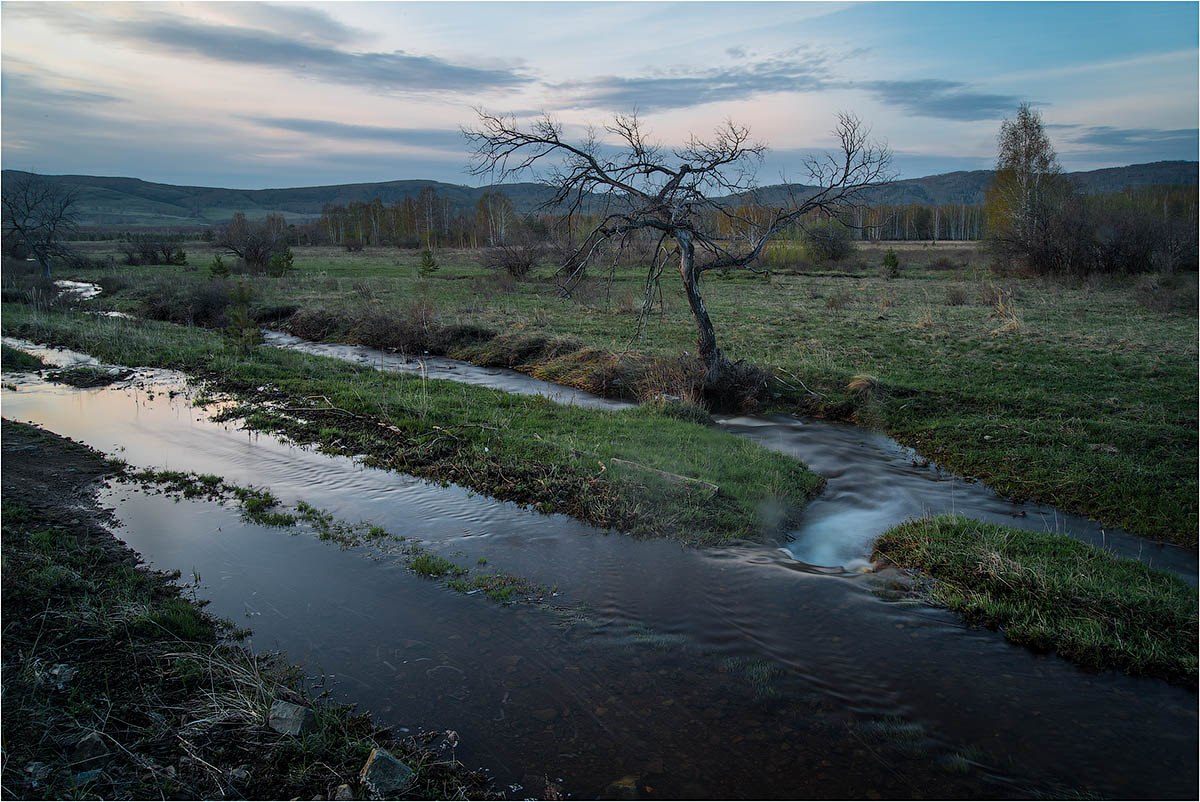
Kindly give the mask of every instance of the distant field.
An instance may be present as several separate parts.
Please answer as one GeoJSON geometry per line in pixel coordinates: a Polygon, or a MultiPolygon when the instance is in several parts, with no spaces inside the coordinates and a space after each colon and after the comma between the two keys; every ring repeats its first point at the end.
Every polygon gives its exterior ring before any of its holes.
{"type": "MultiPolygon", "coordinates": [[[[772,369],[783,384],[779,408],[842,417],[887,430],[935,461],[986,481],[1002,493],[1044,501],[1155,538],[1194,545],[1197,534],[1196,276],[1122,278],[1069,283],[996,276],[970,243],[863,244],[847,261],[815,267],[790,262],[786,246],[771,257],[772,275],[707,275],[705,289],[718,338],[728,356],[772,369]],[[901,259],[897,278],[881,277],[883,252],[893,246],[901,259]],[[858,393],[846,389],[852,376],[870,376],[858,393]]],[[[638,333],[645,272],[632,266],[601,270],[574,298],[560,297],[547,266],[521,282],[487,270],[468,252],[438,252],[439,270],[427,279],[417,276],[418,252],[383,248],[354,254],[331,248],[297,248],[295,275],[283,279],[253,278],[259,305],[327,309],[334,317],[353,318],[371,310],[405,314],[414,308],[445,323],[474,323],[497,331],[573,337],[590,346],[618,353],[671,356],[694,349],[694,329],[675,274],[664,272],[652,313],[638,333]]],[[[206,268],[118,268],[128,278],[125,296],[153,279],[208,281],[206,268]]],[[[193,266],[208,264],[211,251],[198,242],[187,249],[193,266]]]]}

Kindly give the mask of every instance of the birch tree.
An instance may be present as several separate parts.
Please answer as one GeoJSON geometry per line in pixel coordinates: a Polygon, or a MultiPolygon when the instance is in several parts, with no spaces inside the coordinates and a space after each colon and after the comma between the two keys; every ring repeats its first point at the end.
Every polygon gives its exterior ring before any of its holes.
{"type": "Polygon", "coordinates": [[[988,238],[994,250],[1002,255],[1038,261],[1050,244],[1050,222],[1057,208],[1069,197],[1071,189],[1061,170],[1055,151],[1046,133],[1039,113],[1027,103],[1020,106],[1014,119],[1002,121],[998,139],[998,154],[995,175],[985,197],[988,238]]]}

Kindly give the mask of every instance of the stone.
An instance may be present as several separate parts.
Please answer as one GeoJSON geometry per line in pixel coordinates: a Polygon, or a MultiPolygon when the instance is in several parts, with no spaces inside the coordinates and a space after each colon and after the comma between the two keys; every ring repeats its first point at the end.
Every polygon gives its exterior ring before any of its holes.
{"type": "Polygon", "coordinates": [[[73,782],[76,786],[80,786],[97,779],[102,775],[102,770],[97,768],[77,773],[73,778],[73,782]]]}
{"type": "Polygon", "coordinates": [[[270,711],[268,723],[270,727],[278,732],[288,735],[296,736],[304,734],[312,730],[316,723],[314,711],[308,708],[281,700],[274,700],[270,711]]]}
{"type": "Polygon", "coordinates": [[[383,749],[374,748],[360,773],[360,781],[365,784],[378,796],[389,797],[402,792],[412,781],[414,774],[412,769],[383,749]]]}
{"type": "Polygon", "coordinates": [[[103,737],[98,732],[94,731],[83,737],[77,744],[72,754],[72,766],[79,767],[94,764],[106,757],[109,753],[109,749],[103,737]]]}
{"type": "Polygon", "coordinates": [[[332,797],[333,800],[340,800],[342,801],[355,799],[353,790],[349,784],[340,784],[332,797]]]}

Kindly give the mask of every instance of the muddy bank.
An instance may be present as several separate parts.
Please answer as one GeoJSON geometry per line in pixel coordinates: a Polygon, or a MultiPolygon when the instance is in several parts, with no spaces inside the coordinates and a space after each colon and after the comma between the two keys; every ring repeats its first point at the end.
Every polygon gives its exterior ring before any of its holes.
{"type": "Polygon", "coordinates": [[[445,733],[420,734],[400,739],[348,708],[315,701],[305,689],[303,674],[275,656],[254,656],[231,641],[232,627],[205,614],[166,574],[139,567],[139,556],[109,533],[116,521],[96,503],[96,491],[121,468],[83,445],[34,428],[3,421],[3,678],[4,798],[62,798],[82,795],[106,798],[332,798],[339,792],[364,799],[370,792],[358,776],[373,748],[382,746],[414,770],[404,794],[427,798],[488,795],[487,779],[456,764],[444,748],[445,733]],[[302,738],[280,732],[287,703],[305,710],[302,738]]]}

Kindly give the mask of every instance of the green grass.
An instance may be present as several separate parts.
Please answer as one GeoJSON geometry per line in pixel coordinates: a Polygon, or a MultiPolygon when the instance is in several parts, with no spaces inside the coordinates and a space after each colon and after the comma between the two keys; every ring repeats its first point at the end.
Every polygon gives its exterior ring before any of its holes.
{"type": "Polygon", "coordinates": [[[18,372],[33,372],[49,367],[38,358],[21,350],[0,344],[0,371],[7,372],[13,371],[18,372]]]}
{"type": "MultiPolygon", "coordinates": [[[[1189,545],[1197,544],[1198,503],[1196,276],[1126,278],[1070,283],[992,276],[983,257],[970,246],[864,245],[848,261],[812,268],[783,243],[769,253],[770,278],[735,274],[706,276],[704,292],[725,354],[772,369],[780,380],[775,407],[878,425],[947,468],[984,480],[1003,494],[1048,503],[1148,537],[1189,545]],[[878,268],[888,247],[898,250],[899,276],[883,279],[878,268]],[[875,391],[853,394],[846,385],[857,373],[876,377],[875,391]]],[[[353,254],[330,248],[297,248],[294,277],[256,280],[259,305],[324,310],[337,325],[330,336],[369,341],[374,333],[354,323],[375,314],[406,314],[417,302],[440,326],[478,326],[510,338],[501,348],[477,341],[450,347],[451,355],[500,364],[515,351],[514,341],[569,339],[592,354],[591,362],[568,355],[514,361],[521,370],[587,386],[604,367],[595,355],[621,353],[627,362],[695,352],[694,327],[678,286],[665,275],[661,301],[638,337],[635,309],[640,307],[644,271],[637,267],[616,267],[611,288],[596,280],[569,299],[558,297],[546,266],[520,283],[490,274],[467,252],[441,251],[437,275],[418,278],[419,253],[381,248],[353,254]]],[[[137,312],[134,288],[205,279],[178,269],[149,268],[128,271],[129,291],[108,302],[137,312]]]]}
{"type": "Polygon", "coordinates": [[[1007,639],[1042,652],[1055,652],[1079,665],[1094,669],[1112,668],[1133,674],[1154,676],[1194,685],[1197,678],[1197,593],[1180,579],[1136,561],[1119,559],[1101,550],[1062,535],[1018,530],[952,516],[942,516],[905,523],[886,532],[876,543],[874,557],[927,574],[933,581],[924,588],[929,600],[961,613],[971,623],[1002,629],[1007,639]]]}
{"type": "Polygon", "coordinates": [[[460,566],[445,558],[428,552],[419,552],[408,561],[409,568],[419,575],[431,578],[460,577],[469,572],[467,568],[460,566]]]}
{"type": "Polygon", "coordinates": [[[5,305],[3,331],[33,340],[63,344],[115,363],[175,368],[209,380],[215,389],[240,395],[252,405],[230,413],[243,415],[250,426],[278,431],[302,443],[318,443],[340,453],[364,455],[368,464],[459,484],[497,498],[509,499],[641,535],[671,537],[691,543],[708,544],[773,536],[776,522],[759,517],[766,506],[796,511],[820,488],[822,481],[794,459],[771,452],[741,438],[648,407],[615,412],[564,407],[538,397],[517,396],[471,386],[384,373],[326,358],[262,347],[244,355],[214,332],[190,327],[76,314],[31,314],[26,307],[5,305]],[[700,497],[687,484],[662,488],[652,472],[610,470],[612,458],[716,485],[721,492],[700,497]]]}

